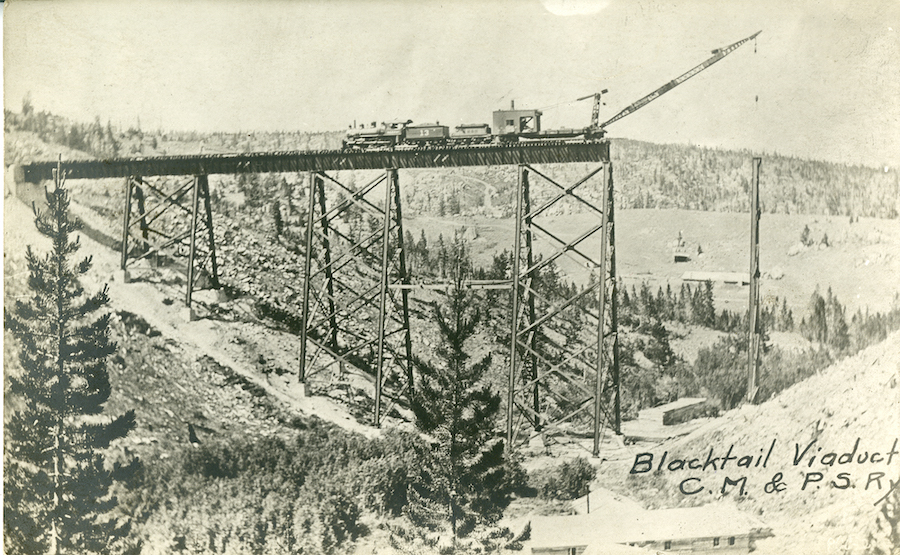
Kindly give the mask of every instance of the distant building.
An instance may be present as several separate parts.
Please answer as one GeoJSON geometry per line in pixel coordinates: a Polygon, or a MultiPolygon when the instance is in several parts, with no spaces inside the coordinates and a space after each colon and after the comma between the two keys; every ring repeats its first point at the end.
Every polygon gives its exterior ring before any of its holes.
{"type": "Polygon", "coordinates": [[[679,231],[677,239],[673,241],[672,246],[674,259],[674,263],[689,262],[691,253],[696,252],[698,255],[702,252],[698,245],[696,248],[691,247],[683,240],[683,232],[679,231]]]}
{"type": "Polygon", "coordinates": [[[662,425],[668,426],[688,421],[700,417],[708,415],[711,409],[705,398],[683,398],[676,401],[655,407],[644,409],[640,412],[640,418],[643,419],[656,422],[662,425]]]}
{"type": "Polygon", "coordinates": [[[690,262],[690,252],[688,247],[684,246],[677,246],[673,248],[673,255],[675,263],[690,262]]]}
{"type": "Polygon", "coordinates": [[[690,271],[683,274],[681,280],[686,281],[704,282],[708,281],[734,285],[749,285],[750,281],[749,273],[733,272],[716,272],[690,271]]]}
{"type": "Polygon", "coordinates": [[[605,553],[640,553],[743,554],[750,553],[755,538],[769,536],[770,532],[761,522],[729,505],[711,505],[699,507],[658,510],[628,509],[617,504],[604,506],[588,514],[536,517],[531,519],[531,552],[535,555],[585,555],[605,553]],[[629,552],[623,548],[633,548],[629,552]]]}

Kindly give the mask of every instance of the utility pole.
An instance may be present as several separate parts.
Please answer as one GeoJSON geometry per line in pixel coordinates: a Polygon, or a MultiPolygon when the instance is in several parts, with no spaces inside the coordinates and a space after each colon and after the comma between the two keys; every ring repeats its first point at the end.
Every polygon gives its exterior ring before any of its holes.
{"type": "Polygon", "coordinates": [[[758,391],[759,350],[760,346],[759,319],[759,222],[760,218],[759,195],[759,177],[761,162],[761,158],[753,158],[752,164],[753,172],[751,196],[750,269],[749,333],[747,401],[754,404],[758,391]]]}

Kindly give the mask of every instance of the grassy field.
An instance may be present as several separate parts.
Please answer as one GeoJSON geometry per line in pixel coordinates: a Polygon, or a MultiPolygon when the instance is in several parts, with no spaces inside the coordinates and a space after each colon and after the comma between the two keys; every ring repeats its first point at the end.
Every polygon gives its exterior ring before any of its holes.
{"type": "MultiPolygon", "coordinates": [[[[807,301],[817,286],[823,294],[830,287],[851,314],[857,309],[883,311],[890,307],[891,300],[900,287],[900,221],[865,218],[851,224],[848,217],[809,215],[763,214],[760,224],[761,299],[772,301],[776,296],[787,300],[797,320],[805,314],[807,301]],[[816,245],[800,249],[800,238],[805,226],[809,226],[810,236],[816,245]],[[830,247],[818,246],[826,233],[830,247]]],[[[722,213],[679,210],[649,210],[617,210],[616,217],[617,272],[628,285],[648,281],[652,287],[671,285],[673,289],[680,288],[682,275],[687,271],[740,272],[748,273],[750,216],[746,213],[722,213]],[[703,254],[683,263],[674,263],[671,245],[680,232],[694,253],[700,245],[703,254]]],[[[513,248],[514,219],[417,217],[405,219],[404,225],[417,239],[423,228],[431,246],[442,233],[445,240],[453,236],[454,230],[467,229],[473,251],[477,264],[489,264],[492,254],[513,248]]],[[[596,215],[573,214],[561,217],[543,219],[540,223],[563,240],[572,240],[596,223],[596,215]]],[[[717,309],[745,310],[749,293],[747,287],[716,284],[717,309]]],[[[581,263],[564,256],[558,263],[569,278],[579,282],[587,281],[588,271],[581,263]]],[[[549,253],[556,247],[548,238],[538,238],[535,243],[536,252],[549,253]]],[[[600,238],[599,233],[585,242],[584,252],[599,253],[600,238]]]]}

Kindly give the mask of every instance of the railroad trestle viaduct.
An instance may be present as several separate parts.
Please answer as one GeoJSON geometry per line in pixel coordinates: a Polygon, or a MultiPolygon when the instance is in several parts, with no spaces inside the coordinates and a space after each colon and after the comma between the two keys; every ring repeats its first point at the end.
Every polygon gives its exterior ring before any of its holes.
{"type": "Polygon", "coordinates": [[[443,288],[447,285],[414,283],[405,257],[399,169],[510,165],[518,166],[511,280],[466,283],[471,288],[508,289],[511,295],[508,322],[510,333],[506,426],[507,444],[511,449],[547,430],[570,434],[576,421],[591,429],[594,456],[598,455],[602,431],[606,426],[620,434],[618,341],[613,177],[609,141],[521,143],[488,146],[379,151],[306,151],[220,155],[215,154],[27,164],[16,169],[16,180],[41,184],[61,172],[66,179],[123,178],[125,204],[122,208],[121,263],[123,274],[138,260],[175,245],[185,245],[187,264],[186,306],[190,310],[201,271],[208,277],[203,287],[220,288],[208,175],[297,171],[306,174],[307,200],[304,256],[299,259],[303,276],[297,376],[301,383],[328,366],[359,365],[358,353],[367,348],[376,354],[369,372],[374,376],[374,413],[371,419],[376,426],[414,383],[409,297],[415,287],[443,288]],[[564,256],[575,258],[597,276],[587,287],[568,298],[550,298],[534,278],[546,265],[564,256]],[[594,341],[577,349],[567,348],[546,332],[563,311],[582,306],[589,295],[598,309],[582,309],[596,331],[594,341]],[[565,240],[540,218],[561,200],[597,216],[575,239],[565,240]],[[380,227],[357,238],[346,237],[334,220],[352,206],[377,219],[380,227]],[[572,183],[558,183],[539,165],[587,163],[590,171],[572,183]],[[380,170],[371,182],[353,189],[335,179],[337,170],[380,170]],[[155,225],[165,213],[181,217],[182,228],[173,233],[155,225]],[[375,325],[353,325],[353,318],[365,309],[375,315],[375,325]],[[162,188],[152,178],[184,176],[173,188],[162,188]],[[581,193],[587,184],[603,193],[598,204],[581,193]],[[551,255],[535,255],[536,240],[552,245],[551,255]],[[329,206],[328,191],[339,191],[346,200],[329,206]],[[545,411],[544,395],[557,399],[553,415],[545,411]],[[599,253],[587,248],[587,240],[600,236],[599,253]],[[335,249],[338,242],[351,248],[335,249]],[[557,354],[548,358],[547,348],[557,354]],[[353,284],[346,280],[353,271],[353,284]]]}

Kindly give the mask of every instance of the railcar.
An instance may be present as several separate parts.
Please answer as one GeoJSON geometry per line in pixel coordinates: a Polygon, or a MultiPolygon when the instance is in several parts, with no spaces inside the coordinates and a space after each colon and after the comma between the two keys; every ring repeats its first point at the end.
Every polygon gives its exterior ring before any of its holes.
{"type": "Polygon", "coordinates": [[[473,123],[471,124],[463,124],[456,127],[450,136],[451,140],[454,144],[462,144],[462,145],[491,143],[494,139],[489,125],[482,123],[473,123]]]}

